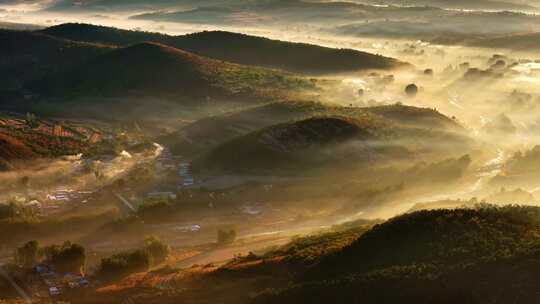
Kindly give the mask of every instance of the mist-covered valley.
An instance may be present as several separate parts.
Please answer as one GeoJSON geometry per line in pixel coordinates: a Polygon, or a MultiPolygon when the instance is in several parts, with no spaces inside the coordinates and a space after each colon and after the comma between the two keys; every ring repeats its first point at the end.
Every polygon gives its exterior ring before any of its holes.
{"type": "Polygon", "coordinates": [[[396,303],[537,303],[540,181],[537,164],[540,159],[539,18],[536,1],[382,1],[309,1],[305,0],[201,1],[134,1],[0,0],[0,303],[396,303]]]}

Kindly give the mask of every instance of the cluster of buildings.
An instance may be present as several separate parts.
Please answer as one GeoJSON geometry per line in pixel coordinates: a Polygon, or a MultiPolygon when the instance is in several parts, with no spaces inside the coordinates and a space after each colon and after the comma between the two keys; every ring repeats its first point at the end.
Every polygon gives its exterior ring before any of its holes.
{"type": "Polygon", "coordinates": [[[188,162],[182,162],[184,163],[180,163],[178,172],[180,179],[180,183],[179,188],[181,188],[190,187],[194,185],[194,177],[192,176],[191,169],[191,164],[188,162]]]}
{"type": "Polygon", "coordinates": [[[177,161],[170,151],[169,149],[163,148],[157,157],[155,163],[157,172],[158,171],[174,171],[177,167],[177,161]]]}
{"type": "Polygon", "coordinates": [[[47,200],[51,201],[64,202],[77,202],[86,203],[88,198],[87,197],[93,192],[89,191],[76,191],[71,189],[63,188],[59,188],[52,191],[47,195],[47,200]]]}
{"type": "Polygon", "coordinates": [[[30,195],[33,199],[28,200],[26,196],[22,196],[13,198],[18,204],[28,210],[31,210],[33,214],[44,216],[52,214],[61,210],[64,205],[71,204],[86,203],[91,199],[92,191],[80,191],[64,188],[59,188],[48,192],[44,191],[35,192],[30,195]]]}
{"type": "Polygon", "coordinates": [[[85,288],[90,286],[90,282],[88,280],[84,275],[73,273],[62,273],[56,272],[52,266],[43,264],[36,266],[36,272],[40,277],[44,285],[47,287],[48,293],[52,297],[61,295],[64,290],[69,289],[85,288]]]}

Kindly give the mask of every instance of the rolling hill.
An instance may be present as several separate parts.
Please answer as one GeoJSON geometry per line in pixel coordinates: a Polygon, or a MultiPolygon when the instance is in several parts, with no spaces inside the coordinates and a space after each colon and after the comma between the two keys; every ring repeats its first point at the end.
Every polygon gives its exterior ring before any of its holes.
{"type": "Polygon", "coordinates": [[[416,303],[468,303],[472,304],[493,303],[506,303],[513,300],[517,303],[536,303],[539,299],[537,288],[537,274],[540,269],[540,239],[537,233],[540,228],[540,211],[538,207],[515,206],[495,207],[487,205],[449,210],[418,211],[401,215],[379,224],[363,221],[348,223],[321,234],[298,238],[276,249],[237,257],[220,267],[212,264],[180,270],[167,268],[130,278],[87,299],[84,303],[111,303],[127,297],[135,298],[145,303],[212,303],[218,297],[224,303],[268,304],[273,303],[416,303]]]}
{"type": "Polygon", "coordinates": [[[538,50],[540,47],[540,33],[536,32],[530,33],[522,33],[506,35],[500,35],[502,36],[484,38],[465,40],[464,44],[477,47],[493,48],[508,49],[519,51],[525,51],[538,50]]]}
{"type": "Polygon", "coordinates": [[[311,165],[321,164],[329,162],[334,158],[338,159],[343,156],[329,151],[339,145],[355,139],[360,141],[375,138],[374,132],[378,127],[376,122],[372,122],[368,116],[363,120],[352,119],[345,117],[315,117],[290,123],[280,124],[236,138],[213,149],[209,154],[193,163],[194,170],[214,170],[230,172],[238,171],[251,172],[277,170],[284,166],[290,169],[297,168],[307,168],[311,165]]]}
{"type": "Polygon", "coordinates": [[[301,43],[294,43],[223,31],[212,31],[196,33],[182,36],[171,36],[155,33],[122,30],[113,28],[83,24],[65,24],[41,30],[43,33],[65,39],[122,46],[148,41],[160,43],[174,47],[203,56],[235,63],[281,69],[297,73],[323,74],[354,71],[368,69],[387,69],[405,65],[394,59],[368,53],[347,49],[336,49],[301,43]]]}
{"type": "Polygon", "coordinates": [[[20,89],[26,82],[82,63],[97,55],[102,54],[112,49],[111,47],[82,42],[69,41],[37,32],[8,30],[0,30],[0,68],[0,89],[4,90],[11,89],[20,89]]]}
{"type": "MultiPolygon", "coordinates": [[[[413,155],[412,151],[440,151],[443,155],[458,149],[465,149],[472,143],[467,137],[454,132],[409,127],[394,123],[393,121],[358,108],[356,113],[347,115],[339,115],[335,112],[328,111],[324,114],[271,126],[236,137],[215,147],[206,155],[197,159],[193,164],[194,169],[200,172],[210,172],[214,171],[244,173],[292,172],[299,169],[334,167],[349,163],[360,164],[375,158],[401,160],[413,155]]],[[[346,111],[347,107],[340,110],[346,111]]]]}
{"type": "Polygon", "coordinates": [[[532,303],[538,300],[538,296],[534,291],[534,274],[538,269],[538,246],[540,239],[533,233],[539,229],[538,207],[490,207],[450,210],[421,211],[397,217],[375,227],[341,250],[323,258],[321,262],[302,276],[302,282],[266,297],[261,297],[254,303],[296,303],[300,299],[314,303],[327,303],[331,300],[350,303],[394,303],[398,301],[404,303],[470,303],[505,302],[508,298],[523,297],[519,303],[532,303]],[[502,292],[492,292],[499,287],[502,292]]]}
{"type": "Polygon", "coordinates": [[[539,8],[526,2],[519,1],[479,0],[472,1],[468,0],[431,0],[409,1],[385,0],[371,0],[366,3],[393,5],[418,6],[427,6],[443,8],[479,10],[511,10],[534,11],[539,8]]]}
{"type": "Polygon", "coordinates": [[[178,131],[159,140],[165,144],[171,147],[173,151],[186,155],[195,155],[234,138],[240,136],[278,124],[305,119],[315,116],[341,116],[359,118],[370,115],[390,125],[398,125],[404,127],[422,128],[452,132],[461,133],[465,130],[453,120],[431,109],[418,108],[400,105],[392,105],[376,107],[358,108],[353,108],[307,101],[286,101],[268,104],[230,113],[203,118],[187,125],[178,131]]]}
{"type": "Polygon", "coordinates": [[[291,91],[310,86],[309,82],[275,71],[232,64],[203,57],[171,47],[155,43],[141,43],[124,48],[117,49],[94,58],[88,62],[67,70],[60,71],[30,85],[31,90],[46,96],[54,96],[118,98],[127,96],[140,98],[149,97],[159,97],[180,99],[198,103],[202,100],[236,98],[256,98],[261,100],[285,95],[291,91]]]}

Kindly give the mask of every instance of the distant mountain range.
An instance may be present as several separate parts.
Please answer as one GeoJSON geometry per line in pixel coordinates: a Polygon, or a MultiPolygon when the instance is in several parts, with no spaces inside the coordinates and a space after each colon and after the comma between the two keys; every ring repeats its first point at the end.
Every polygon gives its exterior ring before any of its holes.
{"type": "Polygon", "coordinates": [[[293,43],[222,31],[204,32],[181,36],[174,36],[83,24],[66,24],[35,31],[0,30],[0,53],[3,59],[0,63],[0,93],[5,101],[4,109],[83,116],[91,113],[96,119],[108,113],[138,111],[132,117],[153,113],[158,109],[163,114],[174,115],[179,108],[204,112],[204,107],[211,106],[225,107],[232,104],[259,104],[277,100],[292,99],[306,91],[315,89],[314,81],[304,76],[377,69],[389,69],[408,65],[394,59],[353,50],[327,48],[308,44],[293,43]],[[147,107],[151,98],[167,104],[163,106],[147,107]],[[100,111],[99,108],[106,105],[110,111],[100,111]]]}
{"type": "Polygon", "coordinates": [[[41,32],[55,37],[71,40],[122,46],[148,41],[164,44],[203,56],[235,63],[281,69],[297,73],[313,73],[318,74],[344,72],[350,72],[365,69],[384,69],[396,67],[404,64],[396,60],[385,57],[348,49],[333,49],[315,45],[272,40],[266,38],[221,31],[202,32],[181,36],[172,36],[154,33],[131,31],[86,24],[64,24],[45,29],[41,32]]]}

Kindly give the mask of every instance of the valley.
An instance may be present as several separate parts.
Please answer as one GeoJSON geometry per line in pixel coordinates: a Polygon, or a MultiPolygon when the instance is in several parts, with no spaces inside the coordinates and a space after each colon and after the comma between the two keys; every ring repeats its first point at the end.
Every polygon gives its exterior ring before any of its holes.
{"type": "Polygon", "coordinates": [[[535,38],[538,34],[540,2],[511,0],[453,1],[335,1],[313,0],[194,1],[186,0],[134,1],[8,0],[0,3],[0,303],[96,303],[248,303],[537,303],[538,233],[540,228],[539,127],[539,60],[535,38]]]}

